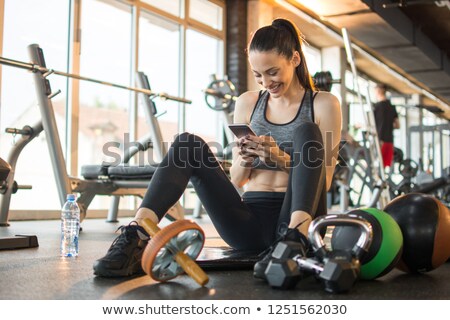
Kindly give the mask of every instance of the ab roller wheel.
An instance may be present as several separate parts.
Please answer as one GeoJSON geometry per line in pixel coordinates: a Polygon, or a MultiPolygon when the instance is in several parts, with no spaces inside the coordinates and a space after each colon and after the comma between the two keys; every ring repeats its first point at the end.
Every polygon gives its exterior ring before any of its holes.
{"type": "Polygon", "coordinates": [[[174,278],[184,272],[190,276],[198,283],[203,286],[208,282],[208,277],[200,267],[194,262],[203,247],[205,238],[203,231],[198,225],[191,221],[187,220],[177,220],[161,230],[150,220],[146,218],[142,224],[144,228],[152,237],[145,249],[142,259],[142,268],[151,278],[157,281],[164,282],[174,278]]]}

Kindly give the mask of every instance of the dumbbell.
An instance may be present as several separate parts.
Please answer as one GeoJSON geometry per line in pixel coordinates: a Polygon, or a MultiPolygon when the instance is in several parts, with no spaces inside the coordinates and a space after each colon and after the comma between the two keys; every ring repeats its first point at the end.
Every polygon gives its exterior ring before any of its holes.
{"type": "Polygon", "coordinates": [[[281,256],[286,256],[296,251],[300,252],[292,258],[273,259],[269,264],[265,272],[266,278],[271,287],[283,289],[289,289],[294,287],[304,274],[312,274],[322,281],[326,291],[333,293],[348,291],[352,287],[359,276],[360,265],[359,260],[363,253],[367,252],[370,246],[372,239],[372,226],[364,219],[355,215],[329,215],[319,218],[313,221],[310,226],[309,233],[309,237],[317,258],[307,258],[299,250],[302,245],[294,243],[280,242],[277,246],[274,251],[279,251],[281,256]],[[335,250],[330,252],[325,249],[325,245],[319,232],[325,227],[332,225],[357,225],[362,231],[360,237],[351,252],[343,250],[335,250]]]}
{"type": "Polygon", "coordinates": [[[294,288],[303,275],[295,262],[292,258],[299,256],[305,256],[305,248],[301,243],[290,241],[282,241],[277,244],[272,253],[272,257],[265,271],[266,280],[271,287],[285,290],[294,288]]]}
{"type": "Polygon", "coordinates": [[[160,282],[164,282],[174,278],[184,272],[193,278],[199,285],[203,286],[207,284],[209,279],[205,272],[201,269],[195,261],[203,247],[205,238],[203,231],[197,224],[192,221],[186,220],[178,220],[161,229],[150,219],[145,219],[140,224],[147,232],[151,237],[144,251],[141,264],[144,271],[153,279],[160,282]]]}
{"type": "MultiPolygon", "coordinates": [[[[348,252],[342,251],[331,252],[325,263],[321,263],[317,258],[307,258],[299,254],[290,259],[272,259],[269,263],[265,273],[267,281],[271,287],[285,290],[294,288],[301,279],[307,275],[315,275],[318,279],[322,280],[325,286],[325,290],[334,293],[347,291],[351,288],[358,277],[359,273],[359,264],[348,252]]],[[[292,247],[295,243],[280,242],[277,246],[290,247],[289,249],[292,251],[296,249],[292,247]]]]}
{"type": "Polygon", "coordinates": [[[318,90],[330,92],[333,84],[337,84],[341,83],[341,79],[333,79],[330,71],[319,71],[314,74],[313,79],[315,85],[318,90]]]}

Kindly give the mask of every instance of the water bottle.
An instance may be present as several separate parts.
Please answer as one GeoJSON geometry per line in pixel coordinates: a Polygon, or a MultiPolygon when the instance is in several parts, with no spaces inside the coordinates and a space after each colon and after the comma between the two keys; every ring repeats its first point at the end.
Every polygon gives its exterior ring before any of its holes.
{"type": "Polygon", "coordinates": [[[74,257],[78,256],[78,242],[80,222],[80,210],[76,201],[76,198],[74,194],[67,194],[67,200],[62,209],[61,214],[61,256],[66,257],[74,257]]]}

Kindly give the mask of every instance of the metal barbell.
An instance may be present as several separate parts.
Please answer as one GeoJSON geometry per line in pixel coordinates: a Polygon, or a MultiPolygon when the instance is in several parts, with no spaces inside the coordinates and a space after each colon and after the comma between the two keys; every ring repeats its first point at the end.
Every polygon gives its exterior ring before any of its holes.
{"type": "Polygon", "coordinates": [[[44,77],[46,77],[52,74],[63,76],[79,80],[93,82],[99,84],[105,85],[128,90],[136,92],[141,93],[154,97],[158,97],[164,100],[170,100],[175,101],[186,104],[190,104],[193,102],[187,99],[167,94],[162,92],[158,93],[147,89],[138,88],[114,83],[83,76],[76,74],[59,71],[49,68],[44,67],[39,65],[11,59],[0,56],[0,64],[18,68],[27,70],[33,72],[38,72],[42,73],[44,77]]]}

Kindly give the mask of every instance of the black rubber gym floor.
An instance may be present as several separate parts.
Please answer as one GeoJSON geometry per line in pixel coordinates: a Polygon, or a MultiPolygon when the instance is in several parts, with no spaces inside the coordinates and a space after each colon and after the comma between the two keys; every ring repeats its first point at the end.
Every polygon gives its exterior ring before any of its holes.
{"type": "MultiPolygon", "coordinates": [[[[245,299],[256,300],[303,300],[342,299],[349,300],[362,299],[366,300],[379,299],[387,300],[394,299],[410,300],[450,299],[450,263],[445,264],[439,268],[423,275],[411,275],[395,270],[377,280],[357,282],[350,292],[343,294],[329,294],[322,289],[321,284],[313,278],[304,279],[294,290],[286,291],[272,289],[266,284],[253,278],[251,270],[238,270],[208,271],[210,280],[206,287],[199,287],[192,279],[185,275],[180,276],[166,283],[157,283],[147,276],[113,279],[99,278],[92,274],[92,263],[104,254],[116,236],[114,232],[118,226],[129,223],[130,219],[122,218],[119,223],[107,223],[101,219],[87,219],[82,222],[83,231],[80,236],[80,256],[74,259],[59,258],[60,222],[56,220],[38,221],[12,221],[10,227],[0,227],[0,237],[7,237],[19,234],[33,234],[38,236],[39,248],[0,251],[0,300],[13,299],[49,300],[70,299],[80,300],[121,299],[148,300],[210,299],[229,300],[245,299]]],[[[223,245],[206,216],[196,221],[206,232],[208,246],[218,246],[223,245]]]]}

